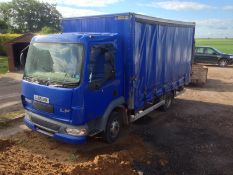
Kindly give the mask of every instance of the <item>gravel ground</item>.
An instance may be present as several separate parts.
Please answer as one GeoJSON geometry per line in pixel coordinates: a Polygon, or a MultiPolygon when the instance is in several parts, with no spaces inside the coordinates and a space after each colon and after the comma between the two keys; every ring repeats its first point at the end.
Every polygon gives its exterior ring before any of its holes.
{"type": "Polygon", "coordinates": [[[148,174],[154,175],[158,174],[179,175],[220,175],[233,173],[233,85],[233,67],[225,68],[220,68],[213,66],[209,66],[208,83],[202,87],[187,87],[185,93],[176,99],[171,109],[165,113],[156,111],[144,117],[135,123],[128,129],[124,133],[117,143],[110,145],[103,143],[100,138],[91,138],[83,145],[69,145],[55,141],[43,135],[22,129],[10,136],[6,133],[0,141],[0,174],[102,174],[148,174]]]}
{"type": "MultiPolygon", "coordinates": [[[[165,153],[168,162],[164,168],[162,174],[170,174],[205,175],[209,174],[214,175],[233,174],[233,91],[233,67],[227,68],[220,68],[209,65],[208,83],[202,87],[188,87],[186,92],[175,100],[175,102],[171,110],[165,113],[154,112],[137,122],[132,131],[134,133],[141,136],[148,145],[156,152],[160,152],[165,153]]],[[[153,163],[157,164],[157,159],[152,159],[152,166],[141,166],[141,170],[145,172],[145,174],[155,174],[153,163]]]]}

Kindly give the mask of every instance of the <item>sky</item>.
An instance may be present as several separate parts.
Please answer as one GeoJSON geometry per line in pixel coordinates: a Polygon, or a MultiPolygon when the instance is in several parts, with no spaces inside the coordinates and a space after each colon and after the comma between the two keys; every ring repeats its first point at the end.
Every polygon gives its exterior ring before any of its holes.
{"type": "MultiPolygon", "coordinates": [[[[40,1],[57,4],[57,8],[65,18],[66,17],[85,16],[94,15],[116,13],[129,12],[133,12],[156,17],[168,19],[172,19],[181,21],[196,22],[196,37],[199,38],[233,38],[233,0],[178,0],[42,0],[40,1]]],[[[0,0],[0,2],[5,2],[11,0],[0,0]]]]}

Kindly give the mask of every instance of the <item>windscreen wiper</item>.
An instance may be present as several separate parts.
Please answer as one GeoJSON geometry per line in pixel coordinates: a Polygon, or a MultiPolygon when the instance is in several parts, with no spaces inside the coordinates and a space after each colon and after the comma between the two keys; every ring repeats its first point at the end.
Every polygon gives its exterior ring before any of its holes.
{"type": "Polygon", "coordinates": [[[38,81],[35,77],[31,76],[24,76],[23,79],[28,81],[31,82],[37,82],[38,81]]]}
{"type": "Polygon", "coordinates": [[[67,83],[68,82],[64,83],[63,82],[63,87],[77,87],[79,84],[79,82],[71,82],[67,83]]]}
{"type": "Polygon", "coordinates": [[[45,80],[37,78],[38,77],[29,76],[25,76],[22,78],[30,82],[38,84],[48,85],[49,84],[49,80],[45,80]]]}

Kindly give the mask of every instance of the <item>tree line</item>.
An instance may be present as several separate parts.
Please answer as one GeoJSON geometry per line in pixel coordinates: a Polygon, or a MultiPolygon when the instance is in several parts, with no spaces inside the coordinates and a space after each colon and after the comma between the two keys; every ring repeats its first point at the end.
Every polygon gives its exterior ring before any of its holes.
{"type": "Polygon", "coordinates": [[[44,33],[51,33],[60,31],[60,20],[62,16],[58,10],[56,8],[56,4],[50,4],[45,2],[41,2],[37,0],[13,0],[9,2],[4,2],[0,3],[0,33],[26,33],[31,32],[36,33],[41,31],[44,33]]]}

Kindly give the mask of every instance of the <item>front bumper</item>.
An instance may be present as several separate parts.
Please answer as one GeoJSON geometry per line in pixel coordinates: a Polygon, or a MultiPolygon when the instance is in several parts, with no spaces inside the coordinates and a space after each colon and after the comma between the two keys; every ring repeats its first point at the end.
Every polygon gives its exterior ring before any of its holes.
{"type": "Polygon", "coordinates": [[[51,137],[57,140],[72,144],[80,144],[85,142],[86,140],[87,135],[86,134],[84,135],[76,136],[68,134],[65,131],[66,128],[85,129],[88,131],[88,127],[85,125],[81,126],[77,126],[69,125],[49,119],[31,112],[27,111],[26,112],[26,116],[25,114],[24,121],[25,125],[34,131],[36,131],[51,137]]]}

